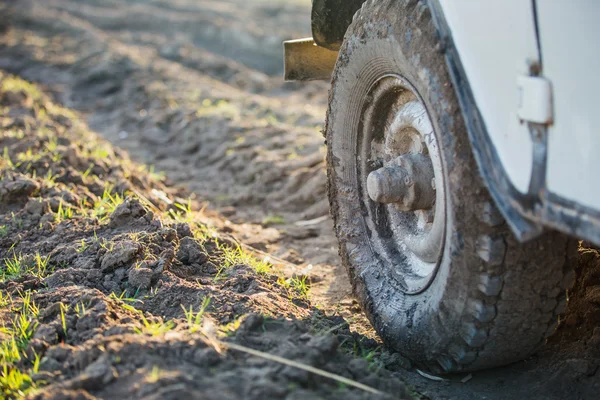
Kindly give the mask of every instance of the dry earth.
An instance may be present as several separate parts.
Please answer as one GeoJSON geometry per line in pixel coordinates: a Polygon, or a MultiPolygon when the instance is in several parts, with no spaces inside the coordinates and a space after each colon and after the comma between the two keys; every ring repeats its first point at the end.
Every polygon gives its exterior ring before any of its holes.
{"type": "MultiPolygon", "coordinates": [[[[77,111],[68,118],[85,124],[114,145],[101,145],[109,154],[88,155],[83,165],[59,164],[56,168],[75,169],[61,181],[76,195],[73,207],[82,199],[93,206],[109,184],[114,195],[130,191],[138,199],[127,202],[130,215],[123,220],[109,215],[77,217],[69,224],[46,218],[51,226],[28,221],[15,228],[12,213],[24,213],[30,221],[25,194],[14,194],[1,211],[10,230],[0,249],[0,258],[50,256],[58,291],[39,278],[31,288],[26,282],[4,283],[6,290],[37,290],[46,294],[36,300],[40,309],[55,308],[39,321],[41,327],[52,326],[58,336],[48,357],[62,363],[47,393],[57,390],[81,390],[99,397],[157,395],[157,387],[169,387],[159,395],[181,398],[180,388],[199,397],[230,393],[243,397],[347,396],[342,387],[306,376],[299,378],[280,375],[282,367],[251,358],[215,357],[201,332],[191,337],[180,304],[198,311],[204,297],[213,299],[208,314],[221,335],[235,331],[230,340],[344,374],[343,363],[364,363],[390,379],[388,383],[378,380],[372,385],[402,396],[400,380],[408,382],[424,397],[436,399],[522,398],[595,399],[600,391],[599,357],[600,353],[600,261],[596,250],[580,248],[579,277],[558,331],[539,354],[513,366],[476,373],[464,384],[460,375],[441,382],[422,378],[405,360],[379,349],[372,333],[350,296],[350,286],[339,262],[326,201],[323,137],[320,132],[327,102],[327,83],[291,84],[282,82],[281,40],[309,35],[309,1],[105,0],[24,0],[13,2],[9,28],[0,37],[0,68],[35,82],[58,103],[77,111]],[[226,268],[230,275],[221,277],[226,259],[210,234],[215,230],[226,243],[240,243],[244,250],[262,259],[266,253],[277,267],[266,276],[254,273],[252,267],[226,268]],[[328,331],[345,321],[353,330],[333,331],[343,348],[324,363],[303,359],[306,347],[286,348],[310,343],[312,333],[328,331]],[[111,317],[81,334],[61,335],[59,302],[69,306],[67,331],[78,331],[76,306],[83,300],[111,317]],[[134,334],[144,326],[137,313],[118,308],[124,304],[136,307],[150,318],[174,319],[177,327],[157,338],[134,334]],[[197,215],[201,237],[158,217],[170,209],[188,215],[173,204],[187,205],[188,196],[197,215]],[[133,295],[131,271],[147,258],[153,260],[141,269],[151,278],[143,303],[110,299],[110,293],[133,295]],[[263,330],[222,328],[252,313],[267,314],[277,328],[263,330]],[[114,268],[102,267],[110,242],[134,255],[114,268]],[[311,288],[311,302],[290,293],[290,284],[306,276],[311,288]],[[107,372],[88,389],[81,381],[88,365],[107,372]],[[116,351],[108,350],[114,338],[98,340],[99,332],[114,332],[129,332],[116,351]],[[220,362],[217,367],[186,359],[198,348],[220,362]],[[130,354],[135,360],[125,374],[113,360],[130,354]],[[98,176],[99,183],[81,179],[91,162],[95,165],[87,176],[98,176]],[[90,261],[77,252],[82,240],[97,245],[82,252],[90,261]],[[112,393],[96,382],[111,378],[112,393]],[[11,249],[16,234],[28,238],[11,249]],[[150,383],[164,371],[168,379],[150,383]],[[177,365],[183,356],[191,369],[177,365]],[[348,362],[347,353],[363,355],[348,362]],[[92,363],[102,355],[101,366],[92,363]],[[140,244],[132,245],[131,233],[140,244]],[[289,280],[276,278],[282,272],[289,280]]],[[[30,110],[23,129],[30,141],[9,140],[4,129],[0,146],[8,148],[9,157],[48,145],[39,129],[39,113],[30,110]]],[[[44,213],[54,217],[66,194],[36,189],[28,194],[42,200],[44,213]]],[[[3,107],[7,119],[22,118],[18,111],[34,105],[16,91],[3,107]]],[[[43,189],[45,173],[55,161],[49,159],[33,178],[29,169],[10,176],[10,182],[30,179],[43,189]]],[[[71,139],[59,146],[93,149],[94,142],[60,133],[71,139]]],[[[249,326],[267,326],[251,316],[249,326]]]]}
{"type": "Polygon", "coordinates": [[[344,319],[327,317],[308,302],[302,279],[285,279],[268,264],[243,252],[234,240],[201,223],[202,215],[195,214],[156,178],[129,160],[128,156],[97,137],[72,112],[50,102],[35,86],[0,72],[0,117],[2,157],[0,167],[0,296],[1,345],[0,398],[79,399],[106,398],[146,399],[303,398],[412,398],[402,381],[386,368],[408,362],[401,357],[380,351],[376,342],[350,331],[344,319]],[[350,383],[325,377],[268,359],[247,349],[257,350],[347,378],[350,383]],[[352,388],[352,382],[367,385],[370,390],[352,388]]]}

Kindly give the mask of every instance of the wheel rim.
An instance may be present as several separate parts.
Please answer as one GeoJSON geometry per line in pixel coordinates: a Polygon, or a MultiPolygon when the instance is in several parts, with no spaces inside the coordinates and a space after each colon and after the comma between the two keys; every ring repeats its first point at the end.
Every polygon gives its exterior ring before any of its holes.
{"type": "Polygon", "coordinates": [[[356,164],[358,168],[359,189],[361,204],[369,234],[371,248],[386,268],[390,269],[399,282],[403,293],[414,294],[422,292],[434,278],[443,249],[446,213],[442,164],[436,136],[424,103],[413,86],[404,78],[398,75],[386,75],[375,82],[369,90],[362,111],[356,164]]]}

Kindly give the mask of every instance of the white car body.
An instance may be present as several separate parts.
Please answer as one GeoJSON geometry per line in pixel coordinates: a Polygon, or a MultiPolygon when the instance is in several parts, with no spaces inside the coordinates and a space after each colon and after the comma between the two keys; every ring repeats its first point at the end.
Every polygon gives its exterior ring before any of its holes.
{"type": "MultiPolygon", "coordinates": [[[[537,224],[550,226],[598,243],[600,226],[600,158],[596,154],[600,148],[600,136],[594,127],[600,122],[597,99],[600,92],[600,46],[600,0],[502,0],[434,0],[434,15],[444,27],[443,31],[449,36],[470,89],[475,104],[500,165],[487,165],[480,155],[480,168],[501,168],[511,187],[499,184],[495,190],[514,192],[501,208],[510,223],[507,207],[513,207],[529,220],[537,224]],[[543,147],[535,149],[530,123],[543,128],[545,136],[543,147]],[[526,196],[537,198],[534,208],[519,204],[526,196]],[[536,167],[533,153],[544,151],[543,162],[536,167]],[[537,174],[541,179],[541,184],[534,185],[531,178],[537,174]],[[541,166],[545,171],[535,171],[541,166]]],[[[495,200],[505,195],[496,193],[495,200]]]]}

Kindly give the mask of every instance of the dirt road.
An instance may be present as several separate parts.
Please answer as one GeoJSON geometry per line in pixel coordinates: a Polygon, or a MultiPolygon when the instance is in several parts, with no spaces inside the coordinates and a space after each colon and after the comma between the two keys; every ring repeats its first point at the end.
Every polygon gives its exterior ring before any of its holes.
{"type": "MultiPolygon", "coordinates": [[[[271,261],[289,276],[308,276],[311,283],[311,300],[328,313],[341,315],[351,322],[352,329],[371,338],[373,334],[351,298],[351,288],[337,258],[337,247],[331,226],[326,197],[324,158],[325,147],[321,131],[327,100],[327,83],[291,84],[282,82],[281,40],[309,36],[309,1],[229,1],[153,0],[143,1],[69,0],[21,1],[15,7],[11,30],[0,37],[0,68],[38,83],[58,102],[81,113],[90,127],[148,169],[168,187],[176,186],[191,194],[196,210],[205,207],[203,222],[243,243],[256,255],[270,254],[271,261]]],[[[459,376],[443,382],[430,381],[411,370],[397,369],[394,373],[431,398],[586,398],[598,390],[596,345],[592,344],[593,324],[582,317],[536,357],[518,365],[477,374],[465,384],[459,376]]]]}
{"type": "Polygon", "coordinates": [[[337,269],[337,246],[333,237],[325,192],[324,141],[320,133],[326,105],[327,86],[324,82],[304,85],[282,83],[281,40],[306,35],[309,24],[306,2],[169,2],[87,2],[51,1],[31,6],[27,18],[33,18],[32,30],[16,32],[12,39],[25,54],[31,50],[27,41],[44,38],[36,44],[43,62],[21,58],[21,66],[10,60],[4,67],[53,87],[61,87],[56,94],[63,103],[89,113],[89,124],[117,146],[128,150],[135,159],[165,173],[169,180],[190,188],[201,202],[207,202],[233,222],[233,233],[249,245],[311,270],[315,292],[327,291],[329,298],[346,299],[350,291],[347,285],[329,281],[317,288],[320,280],[344,272],[337,269]]]}

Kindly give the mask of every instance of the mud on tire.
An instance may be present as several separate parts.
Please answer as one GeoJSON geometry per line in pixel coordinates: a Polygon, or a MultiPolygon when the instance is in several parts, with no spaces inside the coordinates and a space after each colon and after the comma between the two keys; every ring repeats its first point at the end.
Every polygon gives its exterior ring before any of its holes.
{"type": "Polygon", "coordinates": [[[575,255],[576,243],[560,234],[551,232],[524,244],[518,243],[494,205],[478,172],[456,94],[451,82],[438,36],[428,8],[420,0],[369,0],[355,16],[345,38],[332,79],[326,126],[329,198],[342,260],[348,271],[356,295],[375,328],[387,344],[412,359],[420,366],[436,372],[468,371],[507,364],[524,358],[536,350],[554,329],[565,304],[564,291],[575,281],[570,266],[570,257],[575,255]],[[399,74],[414,87],[426,108],[439,146],[445,194],[445,235],[435,274],[427,287],[419,293],[405,294],[402,288],[402,275],[382,261],[375,247],[371,245],[371,231],[367,225],[362,182],[359,173],[359,138],[363,123],[362,112],[371,87],[382,77],[390,74],[399,74]]]}

